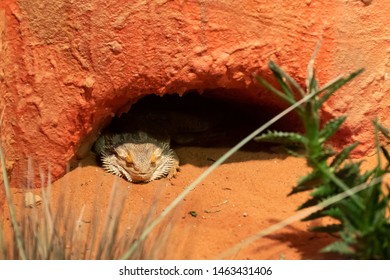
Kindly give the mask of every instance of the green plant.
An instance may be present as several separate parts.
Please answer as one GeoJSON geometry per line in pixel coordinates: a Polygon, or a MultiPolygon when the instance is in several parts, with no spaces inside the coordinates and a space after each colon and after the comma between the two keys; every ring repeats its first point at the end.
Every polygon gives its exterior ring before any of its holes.
{"type": "MultiPolygon", "coordinates": [[[[24,219],[20,225],[15,216],[11,219],[15,221],[13,230],[14,244],[13,252],[20,255],[12,255],[4,244],[4,238],[0,226],[0,257],[41,258],[47,257],[60,258],[119,258],[123,259],[138,258],[142,255],[146,238],[179,203],[182,199],[223,162],[257,135],[291,111],[296,110],[304,123],[305,134],[275,132],[266,134],[257,138],[258,141],[274,141],[294,144],[305,148],[307,160],[314,171],[300,181],[301,189],[295,188],[292,193],[308,190],[315,191],[321,182],[326,183],[333,186],[332,192],[335,196],[319,194],[315,198],[319,203],[321,211],[315,213],[318,217],[332,214],[325,212],[334,209],[339,209],[340,216],[334,218],[339,220],[342,226],[338,232],[341,236],[346,228],[343,219],[348,217],[348,213],[344,214],[342,204],[351,200],[361,208],[362,204],[359,197],[354,193],[360,192],[366,189],[365,182],[374,177],[369,183],[376,186],[382,177],[375,177],[373,172],[365,176],[360,175],[360,164],[352,165],[350,169],[359,175],[364,186],[350,190],[351,186],[342,180],[342,174],[335,173],[351,162],[345,163],[355,145],[348,147],[338,154],[323,144],[338,130],[345,118],[336,118],[324,126],[320,126],[319,107],[339,88],[359,74],[362,70],[357,71],[346,78],[339,78],[320,88],[315,80],[313,67],[315,54],[309,63],[308,88],[306,92],[289,76],[273,63],[269,63],[282,88],[283,92],[274,88],[261,78],[256,76],[259,81],[290,104],[288,108],[250,134],[215,162],[178,195],[155,219],[149,221],[138,228],[138,232],[130,238],[119,240],[118,215],[122,213],[116,209],[114,215],[108,211],[107,217],[115,217],[106,222],[103,231],[105,235],[99,237],[95,227],[92,228],[92,236],[89,243],[77,243],[78,235],[77,226],[83,215],[84,210],[80,209],[80,214],[76,218],[68,213],[63,218],[64,212],[53,213],[47,200],[44,210],[48,214],[39,216],[43,218],[44,223],[38,224],[24,219]],[[43,250],[43,255],[31,254],[28,252],[37,252],[36,248],[51,248],[51,251],[43,250]],[[70,226],[70,237],[63,236],[61,230],[65,227],[70,226]],[[334,166],[330,167],[325,163],[333,157],[334,166]],[[302,97],[298,100],[294,99],[297,92],[302,97]],[[31,234],[35,237],[33,243],[29,243],[31,239],[31,234]],[[23,257],[20,252],[27,252],[27,256],[23,257]],[[305,119],[310,115],[312,119],[305,119]],[[22,239],[29,236],[30,239],[22,239]]],[[[355,235],[356,231],[350,227],[352,235],[346,232],[343,244],[350,248],[355,249],[360,241],[355,235]]],[[[291,217],[280,223],[276,224],[257,236],[263,236],[294,221],[297,217],[291,217]]],[[[383,204],[388,204],[381,191],[376,191],[377,196],[383,204]]],[[[380,221],[379,225],[383,225],[382,213],[377,212],[380,221]]],[[[385,223],[385,229],[384,234],[388,233],[388,223],[385,223]]],[[[8,200],[9,207],[14,209],[13,203],[8,200]]],[[[332,250],[342,247],[336,244],[332,250]]],[[[3,178],[8,178],[5,170],[3,178]]],[[[378,125],[378,129],[385,130],[378,125]]],[[[302,211],[299,217],[303,218],[302,211]]],[[[255,240],[251,238],[249,242],[255,240]]]]}
{"type": "MultiPolygon", "coordinates": [[[[297,82],[272,61],[268,65],[280,86],[281,90],[274,87],[262,78],[255,74],[255,78],[265,87],[291,105],[296,104],[298,95],[302,98],[313,93],[313,98],[295,109],[303,125],[304,133],[283,132],[271,131],[254,138],[258,141],[280,143],[296,146],[303,148],[302,155],[290,149],[288,151],[294,155],[305,157],[308,165],[312,168],[312,172],[301,178],[289,195],[310,190],[311,198],[301,205],[298,210],[317,205],[327,199],[343,192],[349,193],[351,188],[358,185],[368,184],[368,188],[356,194],[351,193],[349,197],[309,215],[304,220],[311,220],[323,217],[331,217],[336,222],[330,225],[313,228],[311,230],[338,234],[340,240],[324,248],[323,252],[336,252],[349,255],[353,258],[366,259],[385,259],[390,258],[390,234],[389,221],[385,213],[388,208],[389,194],[382,191],[382,176],[389,171],[390,158],[386,150],[377,144],[378,162],[376,167],[365,172],[361,171],[361,161],[349,161],[351,151],[357,146],[356,142],[336,153],[327,143],[330,137],[335,134],[345,120],[345,116],[336,117],[321,126],[320,108],[334,92],[361,73],[363,69],[357,71],[344,78],[340,77],[320,87],[315,76],[314,60],[319,48],[318,44],[309,62],[307,73],[306,90],[300,87],[297,82]],[[387,161],[385,167],[381,167],[380,152],[384,154],[387,161]]],[[[384,128],[375,122],[376,136],[379,130],[384,131],[384,128]]]]}

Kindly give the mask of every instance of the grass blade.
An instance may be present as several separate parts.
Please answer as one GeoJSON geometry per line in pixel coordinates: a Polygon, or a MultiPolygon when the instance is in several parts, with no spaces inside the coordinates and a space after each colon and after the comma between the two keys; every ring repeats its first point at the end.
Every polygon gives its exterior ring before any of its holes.
{"type": "Polygon", "coordinates": [[[26,255],[25,250],[23,244],[21,231],[16,219],[16,213],[12,197],[10,190],[10,188],[7,171],[6,168],[5,157],[3,151],[1,143],[0,145],[0,156],[3,178],[4,188],[5,190],[8,207],[10,213],[10,217],[15,236],[17,245],[18,251],[20,255],[23,260],[26,260],[26,255]]]}
{"type": "Polygon", "coordinates": [[[318,90],[318,86],[317,81],[315,78],[315,72],[314,65],[315,59],[319,50],[321,43],[321,39],[319,39],[314,50],[312,55],[309,61],[307,71],[307,78],[306,82],[307,90],[308,93],[316,92],[318,90]]]}

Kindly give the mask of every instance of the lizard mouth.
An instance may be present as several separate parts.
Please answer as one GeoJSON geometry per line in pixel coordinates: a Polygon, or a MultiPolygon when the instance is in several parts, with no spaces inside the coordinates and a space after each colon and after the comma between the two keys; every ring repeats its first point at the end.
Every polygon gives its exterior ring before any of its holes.
{"type": "Polygon", "coordinates": [[[133,174],[131,175],[132,181],[137,182],[146,182],[150,180],[151,176],[149,174],[145,173],[136,173],[138,174],[133,174]]]}

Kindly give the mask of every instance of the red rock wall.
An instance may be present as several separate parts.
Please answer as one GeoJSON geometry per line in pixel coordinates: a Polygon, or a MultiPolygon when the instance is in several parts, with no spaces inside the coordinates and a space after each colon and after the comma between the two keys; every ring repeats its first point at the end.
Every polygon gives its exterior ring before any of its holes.
{"type": "Polygon", "coordinates": [[[55,179],[64,174],[66,163],[76,154],[83,156],[90,147],[98,132],[115,114],[126,110],[141,96],[152,93],[160,94],[219,88],[233,89],[243,93],[239,98],[272,105],[275,101],[253,81],[250,74],[255,71],[268,76],[267,61],[272,58],[294,77],[304,82],[307,62],[319,37],[324,39],[316,64],[319,79],[324,82],[342,73],[347,73],[366,66],[366,72],[331,99],[324,110],[325,117],[341,114],[349,114],[344,136],[339,141],[362,141],[359,152],[363,155],[372,145],[372,120],[376,114],[388,126],[387,114],[389,106],[389,72],[390,34],[389,26],[390,1],[373,1],[345,0],[291,1],[279,0],[209,1],[205,0],[181,1],[158,0],[154,1],[48,0],[1,0],[0,5],[0,106],[5,109],[1,139],[5,149],[13,184],[24,182],[27,158],[33,159],[36,174],[39,166],[43,171],[49,167],[55,179]]]}

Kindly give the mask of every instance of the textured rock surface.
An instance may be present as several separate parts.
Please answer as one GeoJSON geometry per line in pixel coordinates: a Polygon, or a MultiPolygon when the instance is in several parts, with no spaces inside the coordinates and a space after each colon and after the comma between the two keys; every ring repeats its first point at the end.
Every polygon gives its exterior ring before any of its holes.
{"type": "Polygon", "coordinates": [[[88,151],[98,132],[114,115],[128,110],[134,101],[147,94],[183,93],[191,89],[199,90],[223,88],[239,93],[235,98],[272,106],[276,104],[251,78],[250,73],[255,71],[268,76],[267,61],[272,58],[294,77],[303,82],[308,60],[319,37],[324,37],[316,65],[320,80],[325,82],[341,73],[347,73],[364,66],[366,72],[333,97],[324,109],[325,117],[341,114],[350,114],[343,134],[339,138],[339,144],[356,140],[362,141],[359,152],[364,154],[372,145],[372,120],[376,114],[386,125],[390,125],[386,119],[390,98],[387,94],[390,86],[388,78],[390,50],[390,31],[386,24],[390,8],[390,1],[309,1],[268,0],[259,2],[254,0],[238,1],[166,1],[116,1],[1,0],[0,8],[0,106],[5,109],[1,138],[7,155],[8,166],[13,184],[25,182],[28,157],[32,159],[35,174],[49,167],[55,179],[64,173],[66,164],[75,154],[82,156],[88,151]]]}

